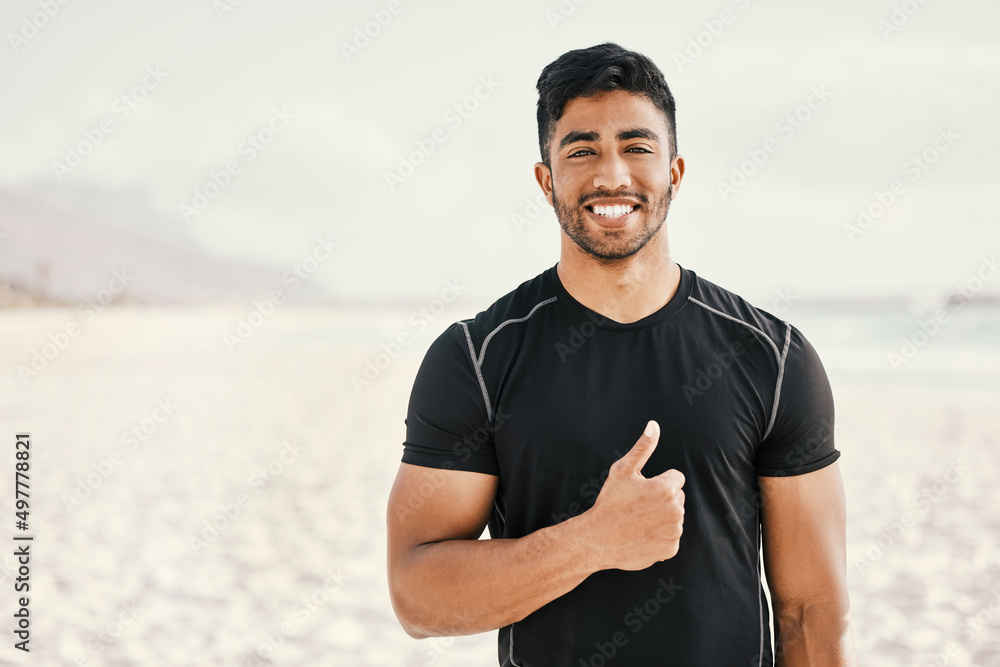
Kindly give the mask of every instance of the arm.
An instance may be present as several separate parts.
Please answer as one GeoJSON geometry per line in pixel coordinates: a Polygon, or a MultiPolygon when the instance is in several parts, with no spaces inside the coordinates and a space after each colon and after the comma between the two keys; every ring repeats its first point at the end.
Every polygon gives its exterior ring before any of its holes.
{"type": "Polygon", "coordinates": [[[849,599],[846,585],[845,502],[843,484],[838,464],[834,463],[822,469],[802,475],[779,477],[758,476],[762,498],[762,527],[765,570],[774,609],[776,646],[774,663],[778,667],[814,666],[855,667],[856,661],[853,634],[849,618],[849,599]]]}
{"type": "Polygon", "coordinates": [[[488,520],[498,486],[497,476],[401,464],[387,504],[388,572],[391,600],[398,619],[408,634],[415,638],[479,633],[509,625],[576,587],[593,572],[613,567],[638,570],[677,554],[683,516],[683,475],[672,469],[652,478],[642,477],[641,468],[655,447],[660,431],[654,421],[635,446],[614,464],[594,506],[579,516],[516,539],[478,540],[488,520]]]}

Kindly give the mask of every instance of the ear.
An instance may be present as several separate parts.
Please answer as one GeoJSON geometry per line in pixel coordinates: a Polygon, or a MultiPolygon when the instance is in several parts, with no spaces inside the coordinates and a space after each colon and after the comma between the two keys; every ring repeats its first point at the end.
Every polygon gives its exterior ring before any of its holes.
{"type": "Polygon", "coordinates": [[[549,205],[554,207],[552,196],[552,177],[550,168],[542,162],[537,162],[534,166],[534,171],[536,179],[544,194],[549,205]]]}
{"type": "Polygon", "coordinates": [[[670,188],[672,192],[670,198],[671,202],[680,188],[680,185],[685,172],[685,165],[684,158],[679,154],[674,156],[671,165],[671,183],[670,188]]]}

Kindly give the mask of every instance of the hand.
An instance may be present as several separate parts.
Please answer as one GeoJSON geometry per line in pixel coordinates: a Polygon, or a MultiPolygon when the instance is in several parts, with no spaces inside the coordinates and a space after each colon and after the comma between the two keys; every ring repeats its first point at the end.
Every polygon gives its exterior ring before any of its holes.
{"type": "Polygon", "coordinates": [[[630,451],[614,463],[593,507],[585,513],[592,522],[593,539],[599,546],[600,569],[642,570],[657,562],[671,558],[678,552],[684,517],[684,475],[673,468],[651,478],[643,477],[641,470],[658,444],[660,431],[657,422],[649,421],[645,431],[630,451]]]}

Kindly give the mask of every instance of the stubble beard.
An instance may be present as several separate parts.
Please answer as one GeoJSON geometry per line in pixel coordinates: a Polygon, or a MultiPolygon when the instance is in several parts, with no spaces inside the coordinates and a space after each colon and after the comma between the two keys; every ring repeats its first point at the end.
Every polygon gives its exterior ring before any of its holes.
{"type": "Polygon", "coordinates": [[[653,207],[649,208],[649,198],[639,193],[623,192],[616,195],[601,193],[600,197],[626,196],[639,200],[642,205],[639,212],[642,216],[641,226],[637,229],[601,229],[594,231],[588,229],[585,217],[585,202],[595,198],[593,194],[581,196],[576,205],[572,206],[560,199],[553,184],[553,194],[554,209],[561,228],[579,248],[602,263],[611,264],[627,258],[637,253],[658,233],[665,221],[669,208],[672,192],[672,183],[664,194],[656,200],[653,207]]]}

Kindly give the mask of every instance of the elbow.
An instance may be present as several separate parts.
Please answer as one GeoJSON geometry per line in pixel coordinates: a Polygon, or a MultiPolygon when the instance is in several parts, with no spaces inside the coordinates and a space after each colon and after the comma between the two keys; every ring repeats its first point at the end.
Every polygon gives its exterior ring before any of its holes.
{"type": "Polygon", "coordinates": [[[393,610],[400,625],[407,635],[415,639],[424,639],[434,636],[422,621],[426,620],[426,612],[420,609],[412,594],[398,576],[394,577],[390,574],[389,581],[390,599],[393,610]]]}

